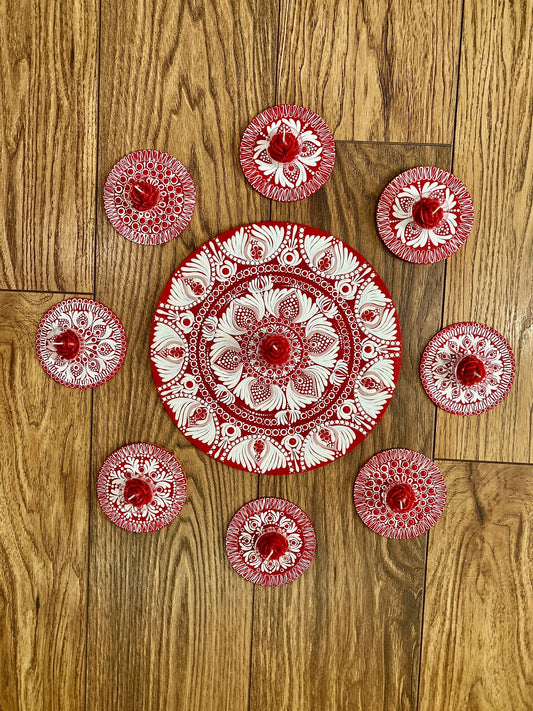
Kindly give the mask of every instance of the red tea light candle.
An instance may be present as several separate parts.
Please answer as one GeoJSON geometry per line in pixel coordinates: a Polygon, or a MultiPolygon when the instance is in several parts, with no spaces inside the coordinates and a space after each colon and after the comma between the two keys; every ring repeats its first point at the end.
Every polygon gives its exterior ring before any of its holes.
{"type": "Polygon", "coordinates": [[[70,329],[53,338],[53,346],[60,357],[66,360],[70,360],[76,357],[80,350],[80,339],[76,332],[70,329]]]}

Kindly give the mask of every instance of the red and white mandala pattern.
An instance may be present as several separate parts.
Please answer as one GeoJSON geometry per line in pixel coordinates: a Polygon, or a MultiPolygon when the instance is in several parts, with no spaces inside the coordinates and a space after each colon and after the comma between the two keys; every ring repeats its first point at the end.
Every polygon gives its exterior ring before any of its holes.
{"type": "Polygon", "coordinates": [[[292,105],[280,105],[267,109],[255,117],[244,132],[240,147],[240,161],[246,178],[255,189],[267,198],[284,202],[298,201],[306,198],[321,188],[331,174],[335,160],[335,142],[330,130],[320,116],[306,108],[292,105]]]}
{"type": "Polygon", "coordinates": [[[420,453],[409,449],[390,449],[377,454],[367,461],[360,470],[354,484],[354,503],[357,511],[363,522],[375,533],[389,538],[404,539],[419,536],[434,526],[444,510],[446,499],[446,485],[441,472],[432,460],[420,453]]]}
{"type": "Polygon", "coordinates": [[[316,548],[316,538],[313,526],[307,515],[296,505],[286,500],[277,498],[262,498],[250,502],[241,507],[233,517],[228,528],[226,538],[226,551],[231,564],[238,574],[252,583],[265,586],[277,586],[292,582],[303,574],[312,562],[316,548]]]}
{"type": "Polygon", "coordinates": [[[429,264],[445,259],[455,253],[466,241],[472,228],[474,215],[472,200],[463,183],[453,175],[441,169],[433,167],[418,167],[403,172],[388,184],[379,200],[377,210],[377,225],[379,234],[388,248],[397,256],[407,261],[422,264],[429,264]]]}
{"type": "Polygon", "coordinates": [[[123,529],[136,533],[156,531],[168,525],[180,512],[186,500],[186,478],[181,466],[174,456],[164,449],[149,443],[136,443],[124,446],[113,452],[105,461],[100,469],[97,481],[97,495],[101,508],[112,522],[123,529]]]}
{"type": "Polygon", "coordinates": [[[204,244],[179,267],[163,291],[152,325],[151,354],[153,376],[163,404],[178,427],[198,447],[220,461],[245,470],[265,474],[289,474],[317,467],[341,457],[365,438],[381,418],[393,394],[400,370],[401,340],[397,314],[386,287],[368,262],[345,243],[322,231],[302,225],[272,222],[249,225],[228,231],[204,244]]]}
{"type": "Polygon", "coordinates": [[[83,298],[72,298],[60,302],[51,308],[42,318],[36,336],[36,349],[40,363],[49,376],[62,385],[77,389],[93,388],[110,380],[118,371],[124,362],[127,346],[126,335],[122,324],[114,312],[104,305],[91,299],[83,298]]]}
{"type": "Polygon", "coordinates": [[[425,391],[438,407],[450,413],[462,415],[476,415],[491,409],[500,403],[510,391],[515,375],[515,360],[510,346],[501,334],[488,326],[473,322],[462,322],[450,325],[435,335],[425,348],[421,361],[420,374],[425,391]]]}
{"type": "Polygon", "coordinates": [[[145,245],[153,245],[165,243],[179,236],[190,223],[195,209],[196,195],[194,183],[187,169],[174,156],[155,150],[142,150],[126,155],[116,164],[108,175],[104,188],[104,207],[109,220],[118,232],[131,241],[145,245]]]}

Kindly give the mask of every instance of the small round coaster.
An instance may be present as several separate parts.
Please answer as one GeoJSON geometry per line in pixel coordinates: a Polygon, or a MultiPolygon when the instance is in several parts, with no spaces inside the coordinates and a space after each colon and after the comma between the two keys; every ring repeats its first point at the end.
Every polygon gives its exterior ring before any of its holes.
{"type": "Polygon", "coordinates": [[[147,443],[135,443],[121,447],[107,457],[99,472],[97,482],[97,494],[99,503],[106,516],[116,525],[128,531],[139,533],[156,531],[168,525],[180,512],[186,500],[186,477],[180,464],[175,457],[163,448],[147,443]]]}
{"type": "Polygon", "coordinates": [[[503,336],[489,326],[473,322],[462,322],[448,326],[433,337],[424,350],[420,366],[420,375],[425,392],[438,407],[450,413],[462,415],[476,415],[491,409],[500,403],[507,395],[513,383],[515,374],[515,360],[511,348],[503,336]]]}
{"type": "Polygon", "coordinates": [[[261,194],[270,199],[282,202],[290,202],[305,199],[321,188],[330,176],[335,162],[335,142],[330,130],[321,117],[307,108],[293,105],[280,105],[266,109],[255,117],[248,126],[243,134],[240,146],[240,161],[245,176],[251,185],[261,194]]]}
{"type": "Polygon", "coordinates": [[[57,382],[68,387],[79,389],[93,388],[110,380],[118,371],[124,362],[127,346],[126,335],[122,324],[114,312],[104,305],[91,299],[81,298],[72,298],[60,302],[51,308],[42,318],[36,336],[36,349],[39,360],[45,372],[57,382]]]}
{"type": "Polygon", "coordinates": [[[303,510],[291,502],[280,498],[260,498],[247,503],[236,512],[229,525],[226,537],[226,551],[231,564],[238,574],[250,582],[264,586],[277,586],[289,583],[301,576],[312,562],[316,547],[316,538],[314,528],[310,520],[303,510]]]}
{"type": "Polygon", "coordinates": [[[403,260],[420,264],[430,264],[447,258],[456,252],[466,241],[472,228],[474,215],[472,199],[465,186],[457,177],[439,168],[431,167],[418,167],[403,172],[391,181],[382,193],[378,203],[376,219],[379,234],[388,249],[403,260]]]}
{"type": "Polygon", "coordinates": [[[155,150],[141,150],[125,156],[115,165],[107,177],[104,189],[104,207],[109,220],[118,232],[131,241],[145,245],[154,245],[166,243],[180,235],[190,223],[195,209],[196,195],[194,183],[187,169],[174,156],[155,150]]]}
{"type": "Polygon", "coordinates": [[[377,454],[367,461],[360,470],[354,484],[354,503],[357,511],[363,522],[375,533],[392,539],[405,539],[418,536],[430,529],[437,521],[443,512],[446,501],[446,487],[444,478],[434,462],[419,452],[407,449],[390,449],[377,454]]]}

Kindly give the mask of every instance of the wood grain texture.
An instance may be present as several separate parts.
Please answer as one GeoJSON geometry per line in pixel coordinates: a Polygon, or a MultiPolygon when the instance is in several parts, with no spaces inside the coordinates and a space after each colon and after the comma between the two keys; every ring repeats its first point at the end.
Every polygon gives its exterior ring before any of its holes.
{"type": "Polygon", "coordinates": [[[129,353],[121,373],[95,396],[93,477],[106,456],[117,447],[131,441],[151,441],[175,453],[188,476],[188,500],[178,520],[161,532],[144,536],[125,533],[108,522],[97,506],[93,506],[89,624],[89,657],[87,707],[93,710],[246,709],[248,702],[253,588],[235,574],[227,561],[224,548],[225,531],[234,511],[257,494],[257,477],[218,464],[188,443],[174,426],[159,401],[149,368],[149,331],[157,300],[170,274],[192,250],[208,238],[233,226],[269,216],[269,203],[248,186],[237,161],[241,133],[254,114],[274,102],[277,3],[245,0],[232,2],[137,3],[132,1],[103,4],[101,75],[101,128],[99,144],[100,190],[110,168],[125,152],[151,146],[171,152],[189,168],[197,187],[198,202],[193,222],[181,238],[160,247],[143,247],[129,242],[112,229],[99,205],[96,296],[115,309],[123,320],[129,337],[129,353]],[[262,43],[242,42],[252,27],[262,43]]]}
{"type": "Polygon", "coordinates": [[[507,338],[517,357],[517,377],[508,399],[489,413],[475,417],[459,417],[439,411],[437,431],[436,456],[449,459],[533,462],[533,378],[533,307],[531,298],[533,283],[533,132],[531,124],[533,101],[533,3],[474,2],[467,0],[465,9],[454,165],[454,173],[464,181],[472,195],[477,216],[473,231],[464,248],[448,262],[444,324],[465,320],[476,320],[494,327],[507,338]]]}
{"type": "Polygon", "coordinates": [[[273,217],[307,223],[337,235],[361,252],[383,277],[399,310],[405,348],[399,387],[381,423],[360,447],[328,467],[289,477],[261,477],[260,495],[282,496],[303,507],[316,527],[318,552],[311,567],[302,578],[287,587],[271,590],[258,588],[255,592],[251,711],[327,709],[334,711],[349,709],[414,709],[416,705],[426,545],[426,536],[401,542],[384,540],[365,527],[355,512],[352,499],[353,481],[362,463],[376,452],[395,446],[410,447],[432,455],[435,409],[419,385],[417,371],[420,343],[440,321],[442,305],[443,264],[424,268],[403,262],[387,251],[376,232],[374,214],[380,191],[394,175],[414,165],[429,164],[449,168],[451,151],[445,148],[345,143],[338,145],[337,163],[327,186],[302,204],[273,206],[273,217]]]}
{"type": "Polygon", "coordinates": [[[96,161],[97,81],[99,13],[97,0],[36,0],[8,0],[0,4],[0,114],[3,130],[0,138],[0,288],[48,291],[92,292],[93,285],[96,161]]]}
{"type": "Polygon", "coordinates": [[[0,426],[0,446],[2,453],[2,468],[0,474],[0,650],[0,707],[3,711],[81,709],[84,704],[87,582],[88,472],[90,441],[90,392],[73,391],[56,383],[45,374],[35,354],[35,334],[42,315],[60,299],[59,295],[2,293],[0,297],[0,365],[1,369],[0,426]]]}
{"type": "Polygon", "coordinates": [[[314,110],[322,116],[338,140],[386,141],[448,143],[452,142],[460,36],[461,0],[443,3],[438,0],[415,0],[409,3],[384,0],[342,0],[338,2],[318,0],[282,0],[281,9],[278,102],[302,104],[314,110]]]}
{"type": "Polygon", "coordinates": [[[493,464],[466,462],[437,462],[446,479],[448,490],[447,507],[434,532],[430,533],[423,640],[420,711],[447,711],[451,709],[467,709],[471,711],[529,711],[533,705],[533,553],[533,467],[526,465],[493,464]]]}

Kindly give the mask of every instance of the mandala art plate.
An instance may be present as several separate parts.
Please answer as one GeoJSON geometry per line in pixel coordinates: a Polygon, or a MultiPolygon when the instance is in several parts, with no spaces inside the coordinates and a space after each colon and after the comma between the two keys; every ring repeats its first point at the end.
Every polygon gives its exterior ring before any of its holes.
{"type": "Polygon", "coordinates": [[[76,389],[93,388],[110,380],[118,371],[124,362],[127,346],[126,335],[122,324],[114,312],[103,304],[88,298],[72,298],[60,302],[51,308],[43,317],[39,325],[36,337],[36,349],[40,363],[49,376],[61,384],[76,389]]]}
{"type": "Polygon", "coordinates": [[[240,146],[240,161],[246,178],[255,189],[267,198],[283,202],[299,201],[306,198],[321,188],[330,176],[335,162],[335,141],[328,127],[320,116],[306,108],[293,105],[280,105],[267,109],[255,117],[244,132],[240,146]]]}
{"type": "Polygon", "coordinates": [[[104,208],[111,223],[119,233],[131,241],[145,245],[153,245],[165,243],[179,236],[189,224],[194,212],[196,201],[196,194],[193,180],[186,168],[173,156],[156,150],[142,150],[126,155],[116,164],[108,175],[104,188],[104,208]]]}
{"type": "Polygon", "coordinates": [[[424,350],[420,366],[420,376],[426,393],[438,407],[453,414],[466,415],[477,415],[489,410],[499,404],[507,395],[513,383],[515,374],[515,360],[511,348],[503,336],[489,326],[473,322],[462,322],[448,326],[433,337],[424,350]]]}
{"type": "Polygon", "coordinates": [[[313,525],[304,511],[290,501],[278,498],[262,498],[250,502],[241,507],[233,517],[228,528],[226,538],[226,551],[231,564],[238,574],[250,582],[265,586],[277,586],[289,583],[300,577],[311,564],[316,548],[316,538],[313,525]]]}
{"type": "Polygon", "coordinates": [[[472,200],[463,183],[453,175],[439,168],[431,167],[418,167],[403,172],[388,184],[379,199],[376,216],[378,231],[386,246],[397,256],[404,260],[420,264],[429,264],[448,258],[464,244],[470,233],[474,217],[472,200]]]}
{"type": "Polygon", "coordinates": [[[167,526],[180,512],[186,500],[186,479],[182,467],[172,454],[163,448],[147,443],[134,443],[122,447],[113,452],[105,461],[100,469],[97,481],[97,496],[102,509],[108,518],[119,527],[132,532],[151,532],[167,526]]]}
{"type": "Polygon", "coordinates": [[[338,458],[361,442],[380,420],[394,392],[400,369],[401,339],[397,313],[385,286],[370,264],[343,241],[318,229],[296,224],[273,222],[247,225],[215,237],[186,259],[167,283],[153,318],[150,354],[154,379],[162,402],[175,423],[191,441],[214,458],[235,467],[263,474],[289,474],[321,466],[338,458]]]}
{"type": "Polygon", "coordinates": [[[420,453],[409,449],[391,449],[376,454],[363,465],[359,472],[354,485],[354,503],[357,511],[363,522],[376,533],[389,538],[404,539],[418,536],[430,529],[437,521],[444,510],[446,499],[446,485],[441,472],[432,460],[420,453]]]}

